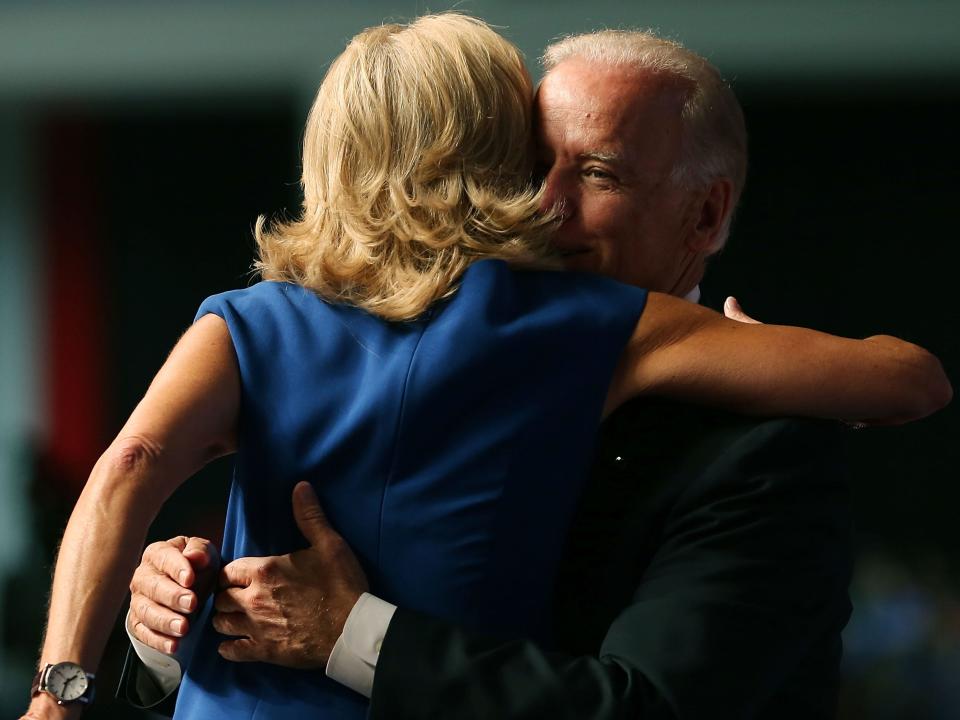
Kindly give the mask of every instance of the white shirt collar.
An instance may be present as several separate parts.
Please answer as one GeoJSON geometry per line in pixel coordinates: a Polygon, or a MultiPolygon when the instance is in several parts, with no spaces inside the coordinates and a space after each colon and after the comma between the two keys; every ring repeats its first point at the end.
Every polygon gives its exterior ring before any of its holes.
{"type": "Polygon", "coordinates": [[[690,292],[685,295],[683,299],[696,304],[699,304],[701,292],[698,284],[690,292]]]}

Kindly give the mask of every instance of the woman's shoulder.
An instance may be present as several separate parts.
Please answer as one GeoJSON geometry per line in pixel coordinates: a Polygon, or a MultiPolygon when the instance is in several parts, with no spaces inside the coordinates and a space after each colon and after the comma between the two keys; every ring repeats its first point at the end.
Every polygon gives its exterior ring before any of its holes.
{"type": "Polygon", "coordinates": [[[213,312],[220,315],[228,311],[238,313],[266,310],[273,307],[281,307],[293,304],[302,305],[309,302],[325,304],[316,294],[298,285],[291,283],[264,280],[244,288],[229,290],[209,296],[201,304],[198,315],[213,312]]]}

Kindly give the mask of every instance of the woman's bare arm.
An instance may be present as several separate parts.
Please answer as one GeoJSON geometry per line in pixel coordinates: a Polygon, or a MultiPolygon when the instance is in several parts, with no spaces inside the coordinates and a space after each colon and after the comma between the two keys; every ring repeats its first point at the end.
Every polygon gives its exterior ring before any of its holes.
{"type": "MultiPolygon", "coordinates": [[[[240,394],[239,371],[227,327],[221,318],[208,314],[192,326],[179,341],[122,430],[96,464],[67,525],[56,566],[47,627],[40,664],[74,661],[90,672],[97,666],[105,643],[123,601],[127,585],[140,556],[148,527],[164,501],[182,482],[209,461],[233,451],[240,394]]],[[[57,706],[50,696],[42,693],[31,702],[31,717],[65,717],[68,710],[57,706]]]]}
{"type": "Polygon", "coordinates": [[[948,404],[953,392],[938,360],[920,347],[892,337],[878,336],[860,340],[846,339],[803,328],[743,323],[730,320],[712,311],[663,294],[651,293],[645,310],[618,368],[607,406],[611,409],[631,396],[649,394],[698,402],[750,414],[775,416],[784,415],[833,418],[872,423],[897,424],[924,417],[948,404]]]}

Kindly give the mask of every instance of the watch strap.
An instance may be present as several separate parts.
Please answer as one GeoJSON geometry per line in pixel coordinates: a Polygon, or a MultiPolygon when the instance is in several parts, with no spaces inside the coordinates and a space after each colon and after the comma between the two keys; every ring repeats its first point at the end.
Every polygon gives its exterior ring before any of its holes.
{"type": "Polygon", "coordinates": [[[46,673],[52,664],[48,663],[39,670],[34,676],[31,688],[31,698],[37,695],[43,688],[41,687],[46,673]]]}

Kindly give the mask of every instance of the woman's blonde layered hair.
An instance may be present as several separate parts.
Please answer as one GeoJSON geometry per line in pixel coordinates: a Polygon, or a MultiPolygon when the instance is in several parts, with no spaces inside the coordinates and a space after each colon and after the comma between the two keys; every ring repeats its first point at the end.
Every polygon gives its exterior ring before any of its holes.
{"type": "Polygon", "coordinates": [[[453,13],[422,17],[408,25],[385,25],[360,32],[330,67],[308,117],[303,148],[303,210],[299,219],[269,226],[259,217],[255,232],[260,257],[255,266],[265,279],[295,282],[332,301],[347,302],[390,320],[414,319],[434,301],[453,292],[455,282],[472,261],[491,257],[531,265],[550,265],[547,242],[552,220],[538,211],[541,191],[532,188],[533,150],[531,137],[532,85],[519,50],[480,20],[453,13]]]}

